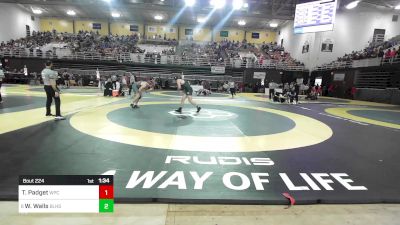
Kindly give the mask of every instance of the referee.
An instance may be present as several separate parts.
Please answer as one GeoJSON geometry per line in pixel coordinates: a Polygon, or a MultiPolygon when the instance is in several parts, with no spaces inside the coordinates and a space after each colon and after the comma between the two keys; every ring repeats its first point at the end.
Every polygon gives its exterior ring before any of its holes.
{"type": "Polygon", "coordinates": [[[47,60],[46,64],[46,68],[42,70],[41,74],[44,85],[44,89],[46,93],[47,98],[46,105],[46,116],[54,116],[51,112],[51,106],[53,97],[55,101],[56,112],[55,119],[56,120],[65,120],[65,119],[62,115],[61,117],[60,108],[61,103],[60,100],[60,91],[57,86],[56,81],[58,76],[57,72],[51,69],[52,67],[52,62],[47,60]]]}
{"type": "Polygon", "coordinates": [[[0,65],[0,104],[4,103],[3,102],[1,94],[1,90],[2,82],[3,78],[5,78],[4,73],[1,67],[1,63],[0,65]]]}

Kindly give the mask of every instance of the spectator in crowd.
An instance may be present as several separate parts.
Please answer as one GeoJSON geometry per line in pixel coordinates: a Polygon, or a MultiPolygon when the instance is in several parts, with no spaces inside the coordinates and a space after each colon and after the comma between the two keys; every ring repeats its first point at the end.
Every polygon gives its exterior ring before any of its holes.
{"type": "Polygon", "coordinates": [[[62,73],[62,77],[64,81],[65,88],[69,88],[70,86],[70,78],[68,73],[67,70],[64,70],[63,75],[62,73]]]}
{"type": "Polygon", "coordinates": [[[351,95],[351,99],[355,99],[355,97],[357,90],[355,86],[352,86],[351,89],[350,93],[351,95]]]}
{"type": "Polygon", "coordinates": [[[104,92],[104,96],[112,96],[113,84],[110,77],[109,79],[108,77],[106,84],[105,82],[104,92]]]}
{"type": "Polygon", "coordinates": [[[378,56],[379,58],[383,58],[385,54],[383,49],[379,49],[378,56]]]}
{"type": "Polygon", "coordinates": [[[112,75],[111,78],[111,79],[113,86],[113,90],[117,90],[116,84],[117,80],[117,76],[116,75],[112,75]]]}
{"type": "Polygon", "coordinates": [[[396,57],[397,53],[395,48],[394,47],[390,53],[390,62],[393,62],[394,58],[396,57]]]}
{"type": "Polygon", "coordinates": [[[78,86],[81,86],[82,88],[83,84],[83,79],[81,75],[77,74],[75,76],[77,80],[78,86]]]}
{"type": "Polygon", "coordinates": [[[271,100],[275,93],[275,88],[277,88],[276,85],[277,87],[276,83],[274,83],[273,79],[269,84],[269,99],[271,100]]]}
{"type": "Polygon", "coordinates": [[[315,86],[310,87],[312,86],[310,86],[308,93],[305,99],[313,100],[317,100],[318,98],[315,86]]]}
{"type": "Polygon", "coordinates": [[[232,97],[233,99],[235,94],[236,96],[236,90],[235,83],[232,79],[229,83],[229,89],[232,97]]]}
{"type": "Polygon", "coordinates": [[[328,95],[329,97],[333,97],[333,94],[335,90],[335,86],[332,84],[330,84],[328,88],[328,95]]]}
{"type": "Polygon", "coordinates": [[[127,89],[128,87],[128,82],[127,84],[128,80],[128,79],[126,75],[124,74],[121,78],[121,90],[123,91],[127,89]]]}
{"type": "Polygon", "coordinates": [[[294,86],[295,98],[295,103],[298,104],[299,102],[300,87],[300,85],[296,82],[294,86]]]}
{"type": "Polygon", "coordinates": [[[134,93],[134,95],[137,91],[137,86],[135,85],[136,83],[136,78],[132,73],[128,73],[130,77],[129,82],[129,94],[130,96],[133,89],[134,93]]]}
{"type": "Polygon", "coordinates": [[[387,59],[391,58],[392,53],[391,50],[392,49],[388,49],[385,54],[385,58],[387,59]]]}

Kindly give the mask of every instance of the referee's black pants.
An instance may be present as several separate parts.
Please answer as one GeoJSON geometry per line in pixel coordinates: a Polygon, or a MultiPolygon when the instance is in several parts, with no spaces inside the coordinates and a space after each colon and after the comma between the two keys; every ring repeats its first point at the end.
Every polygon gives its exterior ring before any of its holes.
{"type": "Polygon", "coordinates": [[[55,92],[51,85],[46,85],[45,84],[44,89],[46,93],[47,98],[46,105],[46,115],[50,115],[51,113],[51,109],[52,99],[54,98],[56,110],[56,115],[54,116],[61,116],[60,109],[60,108],[61,103],[59,95],[58,97],[55,96],[55,92]]]}
{"type": "Polygon", "coordinates": [[[2,100],[1,91],[2,81],[0,81],[0,103],[2,100]]]}
{"type": "Polygon", "coordinates": [[[269,92],[269,99],[272,99],[275,93],[275,89],[271,89],[270,87],[269,92]]]}

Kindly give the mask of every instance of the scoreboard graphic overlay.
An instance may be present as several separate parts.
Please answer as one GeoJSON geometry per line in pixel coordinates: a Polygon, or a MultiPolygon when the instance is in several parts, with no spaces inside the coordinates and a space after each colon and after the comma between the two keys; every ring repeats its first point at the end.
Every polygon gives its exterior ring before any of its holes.
{"type": "Polygon", "coordinates": [[[18,189],[19,195],[19,212],[22,213],[102,213],[113,212],[114,206],[114,198],[113,175],[42,175],[30,175],[28,176],[20,176],[18,189]]]}

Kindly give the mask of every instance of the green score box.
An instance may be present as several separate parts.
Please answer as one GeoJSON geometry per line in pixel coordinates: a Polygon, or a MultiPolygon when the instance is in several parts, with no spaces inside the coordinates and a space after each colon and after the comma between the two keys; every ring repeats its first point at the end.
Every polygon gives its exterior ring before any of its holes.
{"type": "Polygon", "coordinates": [[[109,213],[114,211],[114,200],[112,199],[100,199],[99,202],[99,212],[102,213],[109,213]]]}

